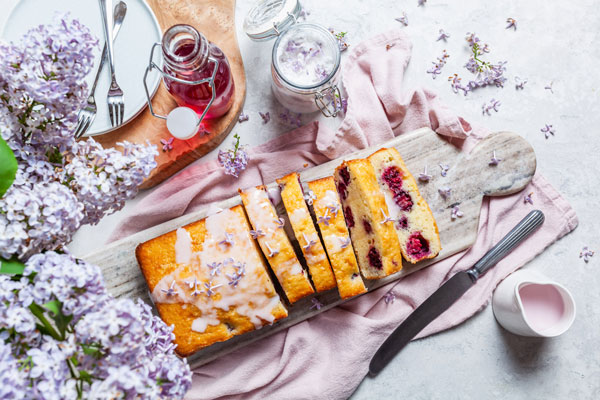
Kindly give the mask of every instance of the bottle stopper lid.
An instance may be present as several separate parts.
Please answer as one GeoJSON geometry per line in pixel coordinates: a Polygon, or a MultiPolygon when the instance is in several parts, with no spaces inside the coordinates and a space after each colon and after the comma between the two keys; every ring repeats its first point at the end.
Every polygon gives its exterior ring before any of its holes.
{"type": "Polygon", "coordinates": [[[175,138],[183,140],[190,139],[199,131],[200,119],[195,111],[188,107],[177,107],[168,114],[166,122],[168,130],[175,138]]]}

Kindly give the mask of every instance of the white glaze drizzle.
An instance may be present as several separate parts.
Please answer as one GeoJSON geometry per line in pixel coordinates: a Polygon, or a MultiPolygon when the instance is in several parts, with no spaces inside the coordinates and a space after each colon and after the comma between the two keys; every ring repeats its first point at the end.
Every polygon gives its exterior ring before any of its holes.
{"type": "Polygon", "coordinates": [[[177,239],[175,244],[176,264],[185,264],[189,263],[192,255],[192,241],[190,236],[188,232],[183,228],[178,228],[176,232],[177,239]]]}

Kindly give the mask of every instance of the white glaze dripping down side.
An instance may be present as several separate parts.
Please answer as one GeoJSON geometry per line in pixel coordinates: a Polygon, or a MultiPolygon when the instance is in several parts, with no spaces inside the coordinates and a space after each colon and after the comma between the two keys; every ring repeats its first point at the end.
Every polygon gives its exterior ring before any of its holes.
{"type": "Polygon", "coordinates": [[[201,316],[193,321],[191,329],[197,332],[204,332],[209,325],[217,325],[221,323],[218,318],[217,310],[229,311],[232,307],[240,315],[247,316],[256,328],[274,321],[272,310],[280,304],[280,299],[272,287],[257,251],[247,230],[239,228],[246,225],[244,217],[232,210],[226,210],[205,218],[206,235],[200,252],[192,252],[191,243],[183,239],[179,243],[178,253],[190,251],[189,264],[179,266],[176,270],[161,279],[154,289],[152,296],[156,303],[177,303],[192,304],[201,311],[201,316]],[[237,285],[232,284],[232,280],[244,265],[244,274],[238,281],[237,285]],[[174,280],[175,295],[168,295],[167,291],[174,280]],[[214,294],[208,297],[206,283],[213,287],[214,294]],[[226,233],[230,235],[233,244],[223,243],[226,233]],[[220,267],[211,268],[215,263],[220,267]],[[187,243],[188,249],[184,249],[187,243]]]}
{"type": "Polygon", "coordinates": [[[175,245],[175,256],[177,264],[185,264],[189,263],[191,258],[192,254],[191,238],[188,232],[183,228],[178,228],[176,232],[177,237],[175,245]]]}

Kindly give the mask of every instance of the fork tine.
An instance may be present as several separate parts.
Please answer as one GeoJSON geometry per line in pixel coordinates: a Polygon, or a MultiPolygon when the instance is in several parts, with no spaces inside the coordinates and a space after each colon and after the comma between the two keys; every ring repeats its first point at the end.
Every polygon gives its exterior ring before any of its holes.
{"type": "Polygon", "coordinates": [[[115,125],[115,120],[113,106],[112,102],[109,99],[108,108],[111,124],[114,128],[115,125]]]}
{"type": "Polygon", "coordinates": [[[121,98],[121,101],[119,105],[119,111],[120,109],[119,116],[119,120],[118,124],[121,125],[123,124],[124,116],[124,102],[121,98]]]}
{"type": "Polygon", "coordinates": [[[78,121],[74,135],[75,138],[79,138],[80,137],[82,133],[82,129],[85,123],[85,119],[86,119],[85,115],[84,115],[80,113],[78,120],[78,121]]]}
{"type": "Polygon", "coordinates": [[[88,118],[85,124],[79,137],[78,138],[84,135],[88,130],[92,122],[92,118],[88,118]]]}

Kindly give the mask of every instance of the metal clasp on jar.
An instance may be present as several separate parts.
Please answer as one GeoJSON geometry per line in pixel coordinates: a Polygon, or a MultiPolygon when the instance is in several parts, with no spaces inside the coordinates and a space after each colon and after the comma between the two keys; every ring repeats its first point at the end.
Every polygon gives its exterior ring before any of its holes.
{"type": "Polygon", "coordinates": [[[315,93],[315,103],[317,107],[325,117],[336,117],[338,113],[342,108],[341,95],[340,91],[337,85],[332,85],[324,89],[320,90],[315,93]]]}
{"type": "Polygon", "coordinates": [[[167,117],[155,113],[153,109],[152,102],[147,84],[147,76],[153,69],[157,69],[164,78],[181,83],[191,85],[196,85],[204,83],[208,83],[211,88],[212,95],[210,100],[200,117],[200,122],[202,121],[210,108],[216,97],[215,83],[215,79],[219,64],[218,60],[210,56],[208,58],[209,62],[213,62],[214,65],[211,77],[193,81],[184,80],[168,74],[163,71],[154,61],[154,52],[156,47],[162,45],[159,43],[155,43],[151,50],[149,63],[144,74],[143,82],[149,108],[150,111],[153,116],[159,118],[166,120],[167,117]]]}

